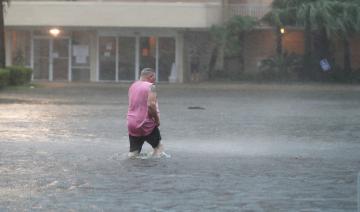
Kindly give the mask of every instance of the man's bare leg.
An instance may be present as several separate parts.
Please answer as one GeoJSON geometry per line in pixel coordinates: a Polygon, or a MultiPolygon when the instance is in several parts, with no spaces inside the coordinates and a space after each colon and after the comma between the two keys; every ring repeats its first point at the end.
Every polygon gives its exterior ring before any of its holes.
{"type": "Polygon", "coordinates": [[[139,156],[139,151],[132,151],[134,152],[129,152],[128,155],[129,158],[137,158],[135,157],[139,156]]]}
{"type": "Polygon", "coordinates": [[[159,147],[154,148],[153,155],[153,156],[158,157],[160,157],[163,152],[164,148],[162,144],[161,143],[157,146],[159,147]]]}

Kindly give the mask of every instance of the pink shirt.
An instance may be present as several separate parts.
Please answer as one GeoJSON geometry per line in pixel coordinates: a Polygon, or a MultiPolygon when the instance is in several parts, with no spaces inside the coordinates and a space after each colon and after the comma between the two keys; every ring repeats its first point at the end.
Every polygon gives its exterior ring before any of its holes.
{"type": "Polygon", "coordinates": [[[147,103],[148,99],[148,95],[151,89],[152,83],[144,81],[138,80],[140,81],[136,81],[130,86],[128,94],[129,100],[129,104],[127,117],[127,121],[128,131],[131,136],[145,136],[150,134],[156,126],[155,121],[149,117],[148,112],[148,105],[147,103]]]}

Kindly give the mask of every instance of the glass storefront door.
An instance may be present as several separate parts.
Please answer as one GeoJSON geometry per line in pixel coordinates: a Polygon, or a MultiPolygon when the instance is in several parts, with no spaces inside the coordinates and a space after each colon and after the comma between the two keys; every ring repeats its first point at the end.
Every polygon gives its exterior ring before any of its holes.
{"type": "Polygon", "coordinates": [[[91,42],[91,33],[87,31],[73,31],[71,34],[72,42],[71,51],[72,57],[71,61],[72,65],[71,74],[71,80],[74,81],[90,81],[90,72],[91,68],[90,67],[91,57],[90,53],[92,45],[91,42]]]}
{"type": "Polygon", "coordinates": [[[104,80],[115,81],[116,79],[116,37],[100,37],[99,40],[99,80],[104,80]]]}
{"type": "Polygon", "coordinates": [[[158,75],[158,81],[174,81],[176,80],[175,57],[175,39],[170,37],[161,37],[157,40],[159,40],[159,45],[158,69],[157,67],[158,75]]]}
{"type": "Polygon", "coordinates": [[[156,69],[156,47],[157,49],[156,42],[156,37],[150,36],[152,37],[141,37],[140,40],[140,50],[139,48],[140,54],[140,71],[144,68],[151,68],[156,69]]]}
{"type": "Polygon", "coordinates": [[[51,81],[56,80],[68,80],[69,62],[69,39],[65,38],[61,39],[41,38],[34,38],[34,80],[47,80],[51,81]]]}
{"type": "Polygon", "coordinates": [[[135,54],[135,44],[136,40],[135,37],[119,37],[118,40],[118,79],[127,81],[134,80],[135,76],[135,54]]]}
{"type": "Polygon", "coordinates": [[[139,77],[139,73],[143,68],[148,67],[155,68],[158,82],[176,82],[177,73],[176,75],[175,55],[176,50],[175,43],[175,37],[155,36],[136,36],[126,35],[122,36],[112,35],[103,35],[98,37],[97,47],[92,42],[89,36],[87,37],[80,33],[73,33],[72,35],[55,38],[56,37],[50,37],[45,34],[33,33],[36,35],[32,37],[31,54],[32,62],[31,64],[34,70],[33,77],[36,80],[60,81],[65,80],[75,81],[82,80],[90,80],[91,76],[100,81],[132,81],[139,77]],[[97,56],[97,61],[91,60],[91,51],[98,49],[97,56]],[[91,72],[92,67],[96,68],[96,72],[91,72]],[[97,64],[97,67],[90,64],[97,64]],[[95,76],[90,74],[97,74],[95,76]]]}
{"type": "Polygon", "coordinates": [[[165,82],[172,81],[176,81],[175,58],[175,37],[161,37],[149,36],[145,37],[107,36],[99,36],[99,49],[98,53],[99,57],[99,81],[131,81],[136,79],[139,75],[139,73],[143,68],[148,67],[155,69],[157,73],[157,81],[165,82]]]}
{"type": "Polygon", "coordinates": [[[68,80],[69,60],[69,39],[55,39],[51,41],[53,41],[52,56],[51,54],[52,60],[53,81],[54,80],[68,80]]]}
{"type": "Polygon", "coordinates": [[[33,72],[34,79],[41,80],[49,80],[50,60],[49,61],[50,55],[50,40],[48,39],[36,39],[38,38],[34,39],[34,68],[33,72]]]}
{"type": "Polygon", "coordinates": [[[171,37],[157,37],[152,36],[148,37],[141,37],[140,40],[140,50],[139,48],[140,54],[140,70],[146,67],[150,67],[155,69],[157,73],[157,81],[164,82],[168,82],[170,77],[176,78],[175,61],[175,39],[171,37]]]}

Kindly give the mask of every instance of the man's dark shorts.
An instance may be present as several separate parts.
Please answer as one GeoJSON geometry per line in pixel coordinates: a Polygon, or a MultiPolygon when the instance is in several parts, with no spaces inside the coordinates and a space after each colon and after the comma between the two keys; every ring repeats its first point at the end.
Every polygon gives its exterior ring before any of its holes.
{"type": "Polygon", "coordinates": [[[129,135],[130,145],[130,152],[138,151],[140,154],[143,145],[145,141],[149,143],[153,148],[157,148],[161,140],[161,136],[158,127],[155,127],[153,131],[149,135],[145,136],[141,136],[137,137],[138,136],[133,136],[129,135]]]}

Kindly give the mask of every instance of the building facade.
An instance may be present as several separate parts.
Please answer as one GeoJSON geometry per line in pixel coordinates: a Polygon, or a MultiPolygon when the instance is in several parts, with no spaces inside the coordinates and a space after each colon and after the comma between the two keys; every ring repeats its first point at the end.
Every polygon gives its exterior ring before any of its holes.
{"type": "MultiPolygon", "coordinates": [[[[158,82],[174,82],[179,83],[191,81],[191,68],[196,66],[201,81],[209,78],[212,53],[215,45],[210,36],[209,28],[214,25],[220,24],[229,17],[236,15],[251,16],[259,19],[270,10],[271,0],[93,0],[34,0],[28,1],[12,0],[10,6],[6,8],[5,19],[6,47],[6,65],[24,65],[33,68],[33,80],[56,81],[100,81],[113,82],[132,81],[138,78],[140,70],[144,67],[152,67],[156,70],[158,82]]],[[[245,34],[244,55],[242,69],[249,74],[256,73],[261,60],[276,54],[276,37],[273,28],[263,25],[245,34]]],[[[303,54],[304,39],[302,29],[287,29],[283,37],[283,50],[290,53],[303,54]]],[[[359,36],[355,36],[351,39],[353,70],[360,69],[360,47],[359,36]]],[[[225,69],[231,73],[238,73],[240,69],[236,58],[226,60],[225,69]]],[[[340,65],[343,59],[342,45],[336,47],[335,57],[340,65]]]]}
{"type": "Polygon", "coordinates": [[[12,0],[5,15],[6,37],[6,65],[21,64],[33,68],[33,79],[49,81],[108,81],[112,82],[131,81],[138,78],[139,72],[143,67],[152,67],[156,70],[158,82],[183,82],[188,80],[191,57],[201,51],[201,68],[205,70],[209,56],[207,52],[211,45],[210,38],[207,30],[213,25],[221,23],[225,15],[234,14],[261,16],[269,9],[270,2],[266,0],[249,1],[241,0],[236,1],[212,0],[185,0],[181,1],[165,0],[148,1],[144,0],[108,0],[46,1],[42,0],[26,1],[12,0]]]}

